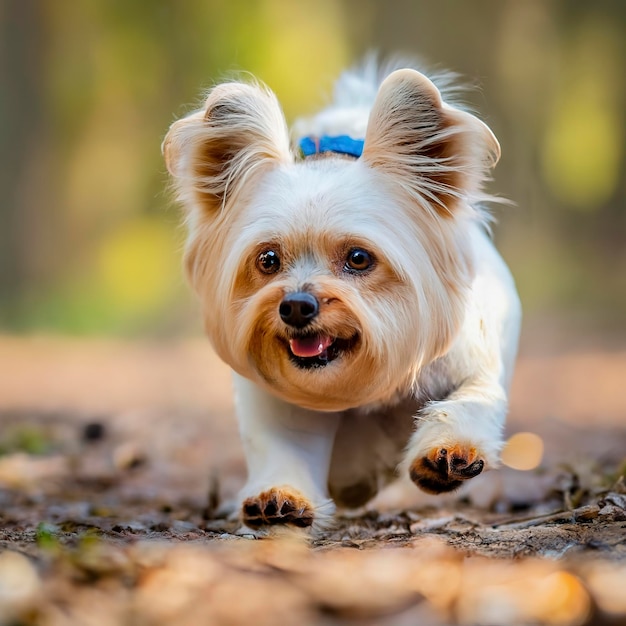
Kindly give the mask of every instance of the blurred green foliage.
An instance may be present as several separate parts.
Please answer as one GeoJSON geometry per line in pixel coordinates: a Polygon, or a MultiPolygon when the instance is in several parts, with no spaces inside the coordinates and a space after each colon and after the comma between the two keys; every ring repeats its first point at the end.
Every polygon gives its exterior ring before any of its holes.
{"type": "Polygon", "coordinates": [[[50,554],[57,555],[61,550],[61,545],[59,540],[60,530],[56,525],[42,521],[37,526],[35,532],[35,541],[38,547],[50,554]]]}
{"type": "Polygon", "coordinates": [[[17,452],[25,452],[29,454],[38,455],[44,454],[49,451],[52,446],[51,440],[47,433],[41,429],[30,426],[15,428],[4,434],[0,440],[0,456],[6,454],[17,452]]]}
{"type": "Polygon", "coordinates": [[[620,1],[545,0],[442,0],[438,2],[399,0],[319,0],[314,3],[283,0],[92,0],[88,1],[4,0],[0,7],[0,329],[103,333],[177,333],[199,328],[194,301],[181,276],[180,253],[184,237],[168,189],[159,146],[169,124],[197,104],[203,91],[235,69],[252,72],[276,91],[290,120],[323,106],[335,76],[369,50],[422,56],[434,65],[458,71],[482,89],[467,94],[468,103],[489,123],[502,143],[503,155],[491,189],[515,201],[518,208],[498,209],[497,240],[518,281],[528,316],[554,312],[589,317],[594,323],[624,320],[626,313],[626,4],[620,1]]]}

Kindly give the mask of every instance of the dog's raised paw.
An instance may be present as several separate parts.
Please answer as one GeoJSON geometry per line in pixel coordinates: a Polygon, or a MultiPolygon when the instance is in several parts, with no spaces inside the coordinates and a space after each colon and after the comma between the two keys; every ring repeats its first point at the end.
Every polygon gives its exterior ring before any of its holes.
{"type": "Polygon", "coordinates": [[[481,473],[485,465],[475,448],[459,445],[433,448],[424,456],[415,459],[410,466],[409,471],[411,480],[424,491],[435,494],[452,491],[460,487],[463,481],[474,477],[481,473]]]}
{"type": "Polygon", "coordinates": [[[250,528],[257,530],[264,526],[289,525],[301,528],[307,528],[313,524],[314,517],[312,506],[306,498],[296,491],[281,487],[268,490],[256,496],[245,499],[242,506],[242,522],[250,528]]]}

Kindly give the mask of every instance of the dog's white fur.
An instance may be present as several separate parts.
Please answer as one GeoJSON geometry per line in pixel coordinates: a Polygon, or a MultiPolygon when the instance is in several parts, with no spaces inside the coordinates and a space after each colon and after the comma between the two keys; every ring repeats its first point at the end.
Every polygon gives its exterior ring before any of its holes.
{"type": "Polygon", "coordinates": [[[489,468],[497,465],[519,330],[520,308],[513,280],[487,234],[483,184],[499,156],[499,145],[488,127],[471,114],[446,102],[433,82],[414,69],[398,69],[382,77],[370,62],[362,69],[346,73],[338,82],[333,105],[315,117],[295,123],[295,137],[348,134],[366,139],[362,158],[349,159],[334,155],[301,160],[291,147],[287,128],[276,96],[259,84],[227,83],[212,88],[202,108],[173,124],[162,148],[184,209],[189,232],[185,259],[188,276],[202,302],[207,332],[216,351],[235,372],[236,408],[248,466],[249,479],[241,493],[241,502],[273,489],[301,495],[314,514],[313,530],[325,527],[339,501],[352,506],[364,502],[392,477],[397,466],[406,473],[416,461],[441,450],[466,449],[489,468]],[[314,330],[346,339],[356,334],[358,345],[324,367],[305,369],[293,365],[286,342],[290,336],[277,311],[283,295],[303,290],[312,293],[321,303],[314,330]],[[354,246],[370,251],[376,261],[372,271],[356,276],[343,270],[344,254],[354,246]],[[280,270],[268,277],[254,265],[260,251],[275,249],[281,258],[280,270]]]}

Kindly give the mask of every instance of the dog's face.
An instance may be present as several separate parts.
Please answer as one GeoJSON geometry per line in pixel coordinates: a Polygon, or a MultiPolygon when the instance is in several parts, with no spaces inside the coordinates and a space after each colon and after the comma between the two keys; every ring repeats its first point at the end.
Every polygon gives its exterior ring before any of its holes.
{"type": "Polygon", "coordinates": [[[473,116],[444,105],[434,85],[416,71],[404,70],[392,74],[382,85],[369,122],[363,155],[358,161],[335,156],[298,160],[290,152],[288,134],[280,109],[273,95],[260,87],[236,83],[220,85],[210,93],[204,109],[174,124],[164,142],[166,161],[188,210],[189,235],[186,256],[187,273],[203,304],[207,331],[219,355],[237,372],[252,379],[289,402],[319,410],[339,410],[387,400],[412,383],[420,367],[444,353],[458,329],[473,268],[462,225],[471,217],[468,201],[479,189],[490,154],[497,154],[497,143],[487,128],[473,116]]]}

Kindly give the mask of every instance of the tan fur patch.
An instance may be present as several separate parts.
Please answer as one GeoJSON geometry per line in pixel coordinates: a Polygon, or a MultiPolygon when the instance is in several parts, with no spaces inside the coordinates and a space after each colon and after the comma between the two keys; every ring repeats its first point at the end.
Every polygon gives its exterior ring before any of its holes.
{"type": "MultiPolygon", "coordinates": [[[[333,233],[307,234],[290,239],[287,235],[282,243],[263,243],[254,248],[240,267],[234,282],[232,312],[239,320],[239,352],[249,355],[264,383],[292,402],[320,410],[337,410],[385,398],[397,389],[388,390],[388,382],[378,374],[380,367],[379,348],[367,342],[373,335],[367,327],[366,308],[386,298],[397,298],[406,287],[370,241],[338,239],[333,233]],[[280,319],[279,304],[287,293],[303,289],[316,296],[320,304],[320,312],[309,330],[344,340],[355,340],[352,348],[327,366],[312,371],[299,369],[291,360],[288,348],[288,330],[280,319]],[[356,246],[371,250],[375,260],[371,270],[359,275],[346,275],[343,268],[348,251],[356,246]],[[314,279],[300,284],[290,276],[290,263],[308,254],[315,257],[316,264],[325,268],[325,273],[317,272],[314,279]],[[255,265],[256,255],[265,248],[276,249],[281,256],[282,270],[269,276],[259,272],[255,265]]],[[[398,387],[406,382],[398,379],[398,387]]]]}

